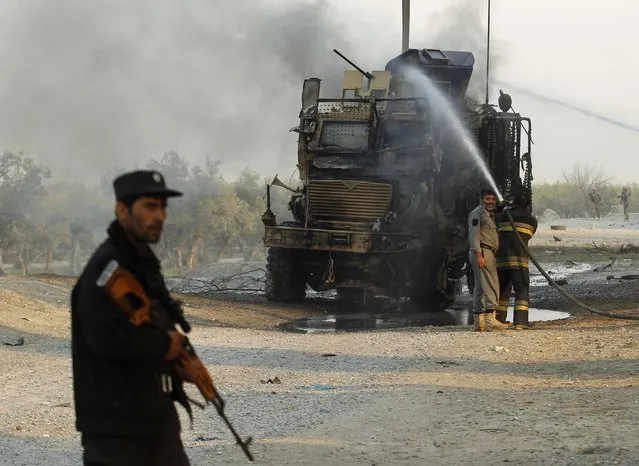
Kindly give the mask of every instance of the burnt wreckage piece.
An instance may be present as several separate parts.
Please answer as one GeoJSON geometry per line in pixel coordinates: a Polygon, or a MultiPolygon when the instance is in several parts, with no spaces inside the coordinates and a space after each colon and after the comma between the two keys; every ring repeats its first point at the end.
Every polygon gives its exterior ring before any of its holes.
{"type": "Polygon", "coordinates": [[[518,190],[531,191],[531,121],[512,111],[511,96],[501,93],[499,106],[474,104],[466,95],[475,62],[471,52],[409,49],[388,62],[384,71],[366,72],[341,55],[356,69],[345,71],[341,97],[320,99],[321,79],[311,78],[304,81],[299,124],[290,131],[298,133],[298,166],[301,183],[299,187],[287,186],[276,177],[267,188],[267,208],[262,218],[265,227],[264,244],[269,248],[266,295],[270,301],[299,301],[304,299],[307,285],[317,291],[337,289],[340,297],[363,294],[410,298],[428,310],[439,310],[453,303],[467,268],[467,214],[478,204],[480,186],[486,181],[467,153],[461,139],[439,115],[441,111],[428,96],[420,96],[402,73],[409,65],[426,75],[451,102],[459,118],[476,143],[502,194],[508,199],[518,190]],[[292,191],[289,204],[294,220],[278,224],[270,206],[270,191],[275,185],[292,191]]]}

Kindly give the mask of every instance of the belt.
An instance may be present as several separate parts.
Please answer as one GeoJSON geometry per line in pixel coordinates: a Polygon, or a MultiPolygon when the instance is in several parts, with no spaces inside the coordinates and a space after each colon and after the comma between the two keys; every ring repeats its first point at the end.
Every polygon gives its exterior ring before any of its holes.
{"type": "Polygon", "coordinates": [[[480,246],[483,249],[487,249],[489,250],[494,254],[497,250],[498,249],[487,245],[483,243],[481,243],[480,246]]]}

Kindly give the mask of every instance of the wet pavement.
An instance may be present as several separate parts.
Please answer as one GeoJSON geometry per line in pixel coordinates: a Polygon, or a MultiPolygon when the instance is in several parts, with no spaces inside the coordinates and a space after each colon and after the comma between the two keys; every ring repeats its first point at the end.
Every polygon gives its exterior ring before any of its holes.
{"type": "MultiPolygon", "coordinates": [[[[360,308],[355,312],[329,315],[320,317],[304,318],[282,323],[277,326],[282,330],[292,332],[312,333],[317,332],[355,331],[427,327],[432,326],[470,326],[473,322],[472,313],[469,307],[460,304],[453,308],[435,312],[413,312],[409,310],[402,311],[401,307],[395,310],[387,309],[365,310],[360,308]]],[[[529,313],[530,322],[558,320],[570,318],[570,314],[558,311],[530,308],[529,313]]],[[[512,322],[513,316],[513,310],[509,308],[507,320],[512,322]]]]}

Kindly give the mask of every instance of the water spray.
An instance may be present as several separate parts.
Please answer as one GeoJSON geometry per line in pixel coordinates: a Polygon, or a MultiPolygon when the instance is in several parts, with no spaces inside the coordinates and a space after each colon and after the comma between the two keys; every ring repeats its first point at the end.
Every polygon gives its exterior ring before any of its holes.
{"type": "MultiPolygon", "coordinates": [[[[420,88],[433,107],[439,109],[443,118],[453,129],[461,139],[465,150],[479,167],[483,175],[495,192],[499,203],[502,207],[506,203],[486,165],[485,161],[471,136],[458,118],[452,106],[448,100],[426,75],[413,68],[407,67],[402,74],[414,84],[420,88]]],[[[568,293],[551,278],[530,252],[520,236],[508,207],[506,207],[506,213],[517,238],[527,255],[545,279],[565,297],[582,308],[592,313],[611,318],[630,320],[639,320],[639,316],[635,316],[619,314],[614,314],[598,310],[581,302],[568,293]]]]}
{"type": "Polygon", "coordinates": [[[607,116],[582,107],[577,106],[553,97],[548,96],[508,83],[497,80],[496,83],[506,86],[520,94],[527,96],[538,101],[552,104],[564,107],[582,114],[609,124],[635,132],[639,132],[639,127],[622,121],[611,118],[607,116]]]}
{"type": "MultiPolygon", "coordinates": [[[[598,310],[578,300],[567,292],[551,278],[531,253],[519,234],[509,208],[497,186],[482,156],[473,139],[456,114],[450,102],[432,82],[426,75],[411,67],[406,67],[402,74],[410,81],[422,88],[424,95],[434,108],[438,108],[446,121],[460,137],[464,147],[481,171],[495,193],[500,205],[504,206],[508,218],[517,239],[530,259],[545,279],[565,297],[580,307],[592,313],[611,318],[626,320],[639,320],[639,316],[615,314],[598,310]]],[[[403,33],[402,42],[403,52],[408,49],[409,14],[410,0],[402,0],[403,14],[403,33]]],[[[491,1],[488,0],[488,23],[486,69],[486,87],[485,104],[489,106],[489,70],[490,48],[490,17],[491,1]]],[[[606,119],[609,122],[635,130],[635,128],[606,119]]],[[[504,94],[500,90],[500,99],[504,94]]],[[[508,106],[512,109],[512,101],[508,106]]],[[[587,113],[581,109],[574,108],[578,110],[587,113]]],[[[602,119],[599,115],[593,115],[602,119]]],[[[560,102],[555,102],[561,104],[566,105],[560,102]]]]}
{"type": "Polygon", "coordinates": [[[476,164],[480,169],[483,175],[497,195],[498,201],[502,202],[504,199],[490,173],[485,161],[475,143],[472,136],[464,126],[454,110],[452,105],[449,100],[426,75],[413,67],[407,66],[402,72],[405,78],[409,80],[414,86],[422,91],[421,93],[429,102],[432,108],[439,110],[440,115],[460,138],[464,149],[471,157],[476,164]]]}

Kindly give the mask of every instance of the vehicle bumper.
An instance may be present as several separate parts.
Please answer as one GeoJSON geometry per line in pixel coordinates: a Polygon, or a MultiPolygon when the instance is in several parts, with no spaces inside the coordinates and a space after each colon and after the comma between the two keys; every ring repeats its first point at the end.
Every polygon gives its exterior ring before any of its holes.
{"type": "Polygon", "coordinates": [[[394,253],[409,250],[418,246],[420,239],[408,234],[368,232],[341,230],[312,229],[293,227],[265,226],[264,245],[268,247],[278,247],[307,250],[353,252],[351,253],[394,253]]]}

